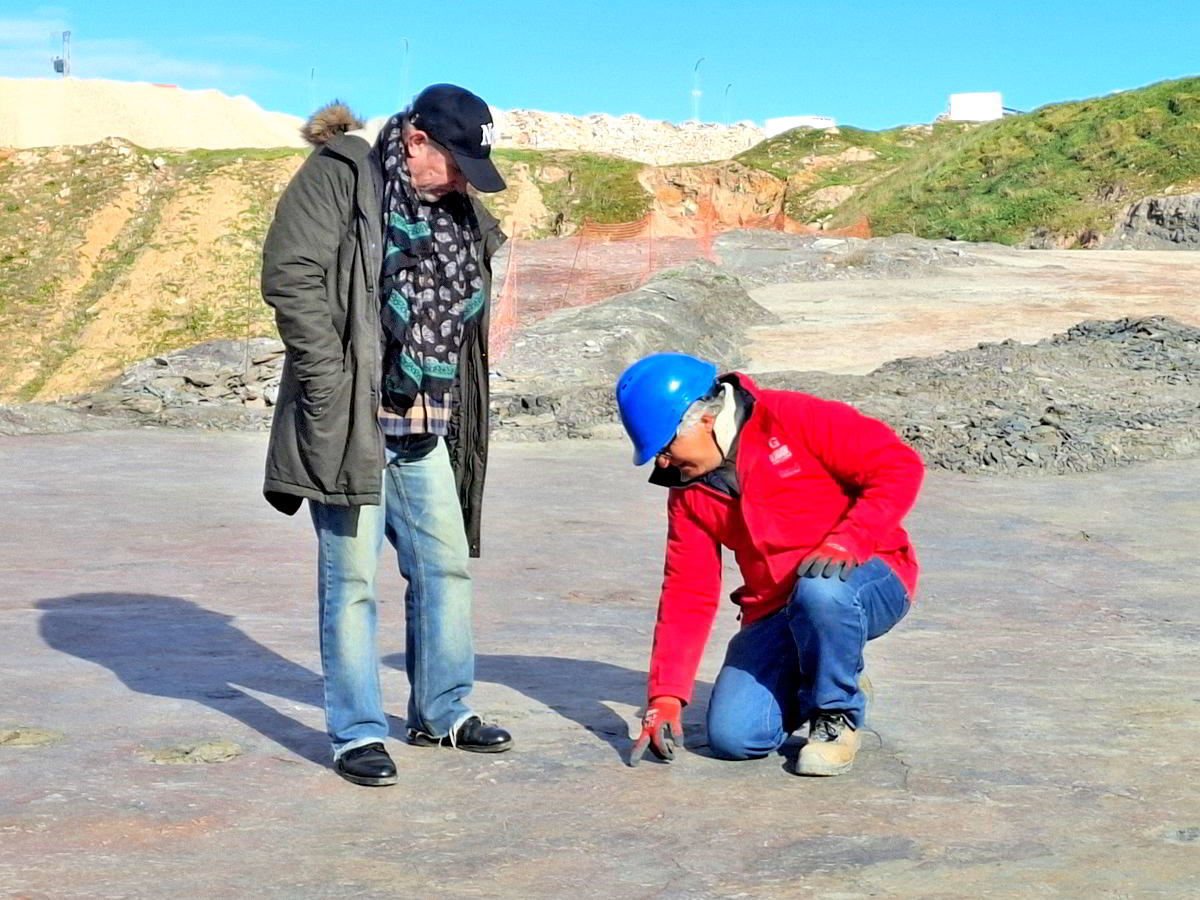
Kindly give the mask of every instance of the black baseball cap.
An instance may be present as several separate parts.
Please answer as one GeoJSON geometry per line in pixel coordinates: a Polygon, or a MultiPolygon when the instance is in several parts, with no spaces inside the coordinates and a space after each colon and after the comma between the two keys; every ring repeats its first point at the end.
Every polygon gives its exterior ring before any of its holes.
{"type": "Polygon", "coordinates": [[[424,89],[414,100],[410,108],[409,117],[413,125],[449,151],[458,167],[471,185],[481,192],[497,192],[505,189],[506,183],[490,159],[490,152],[494,139],[494,123],[488,106],[481,98],[461,87],[450,84],[435,84],[424,89]]]}

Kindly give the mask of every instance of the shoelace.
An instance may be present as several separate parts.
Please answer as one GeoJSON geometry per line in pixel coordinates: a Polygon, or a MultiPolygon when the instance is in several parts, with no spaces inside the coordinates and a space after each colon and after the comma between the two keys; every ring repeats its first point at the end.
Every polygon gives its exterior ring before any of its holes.
{"type": "Polygon", "coordinates": [[[809,741],[829,742],[836,741],[843,729],[850,727],[848,719],[842,712],[820,714],[815,717],[810,728],[809,741]]]}

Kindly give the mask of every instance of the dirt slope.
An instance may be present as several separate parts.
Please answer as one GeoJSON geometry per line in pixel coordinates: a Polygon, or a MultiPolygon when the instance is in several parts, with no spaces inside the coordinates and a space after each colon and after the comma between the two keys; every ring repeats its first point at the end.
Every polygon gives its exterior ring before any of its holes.
{"type": "Polygon", "coordinates": [[[132,360],[208,338],[272,335],[273,322],[258,293],[260,243],[278,196],[303,157],[303,151],[193,152],[157,155],[114,139],[96,145],[0,154],[0,328],[8,350],[0,359],[0,397],[7,399],[48,399],[91,389],[116,374],[132,360]]]}

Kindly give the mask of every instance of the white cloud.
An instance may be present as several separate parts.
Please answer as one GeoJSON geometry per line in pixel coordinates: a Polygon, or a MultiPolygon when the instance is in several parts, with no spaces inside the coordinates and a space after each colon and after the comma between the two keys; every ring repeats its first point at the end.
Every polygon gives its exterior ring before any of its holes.
{"type": "Polygon", "coordinates": [[[38,16],[40,17],[18,19],[0,18],[0,48],[49,48],[53,45],[61,42],[61,33],[68,28],[63,19],[57,16],[38,16]]]}
{"type": "MultiPolygon", "coordinates": [[[[184,58],[170,55],[139,39],[91,39],[75,33],[71,51],[72,73],[75,77],[174,83],[196,88],[215,88],[234,93],[244,93],[254,85],[278,80],[283,76],[270,68],[252,63],[226,62],[223,57],[244,59],[248,50],[271,52],[287,48],[281,42],[270,39],[259,40],[250,35],[231,34],[197,37],[191,45],[201,51],[201,58],[184,58]],[[208,59],[203,58],[205,49],[211,52],[208,59]]],[[[0,18],[0,77],[54,77],[51,59],[61,53],[61,33],[70,28],[60,9],[48,8],[29,18],[0,18]]]]}
{"type": "Polygon", "coordinates": [[[78,77],[177,83],[195,87],[214,87],[244,91],[249,83],[274,80],[281,76],[271,69],[253,64],[177,58],[160,53],[142,41],[133,39],[108,39],[104,40],[79,40],[73,52],[72,71],[78,77]]]}

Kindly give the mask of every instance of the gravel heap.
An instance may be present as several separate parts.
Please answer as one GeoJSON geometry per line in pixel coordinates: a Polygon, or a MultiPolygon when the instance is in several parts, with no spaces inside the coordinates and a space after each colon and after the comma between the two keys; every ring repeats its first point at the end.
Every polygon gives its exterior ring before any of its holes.
{"type": "Polygon", "coordinates": [[[258,338],[247,341],[211,341],[169,354],[153,357],[133,365],[102,391],[68,401],[69,408],[90,415],[137,419],[140,423],[224,429],[254,429],[268,426],[282,375],[284,345],[279,340],[258,338]]]}
{"type": "Polygon", "coordinates": [[[758,378],[764,386],[799,389],[845,401],[889,423],[934,466],[962,472],[991,473],[1091,471],[1112,468],[1132,461],[1200,456],[1200,329],[1165,317],[1082,322],[1065,332],[1028,346],[1011,341],[981,344],[974,349],[892,361],[866,376],[832,376],[821,373],[775,373],[758,378]]]}

